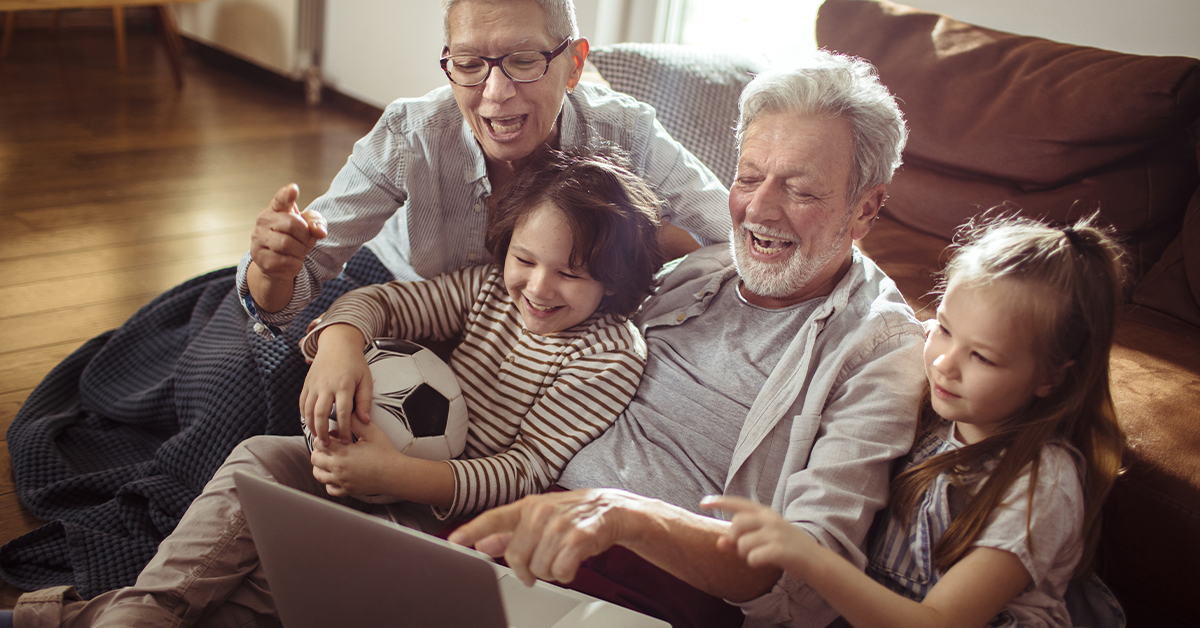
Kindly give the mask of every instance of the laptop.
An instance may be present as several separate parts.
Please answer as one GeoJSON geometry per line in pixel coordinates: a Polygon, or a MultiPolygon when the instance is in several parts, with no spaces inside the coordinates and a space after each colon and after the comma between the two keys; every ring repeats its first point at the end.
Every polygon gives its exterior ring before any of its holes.
{"type": "Polygon", "coordinates": [[[287,628],[377,627],[392,626],[475,628],[669,628],[668,623],[590,596],[541,581],[528,588],[508,568],[495,564],[487,555],[244,472],[235,472],[235,482],[282,624],[287,628]]]}

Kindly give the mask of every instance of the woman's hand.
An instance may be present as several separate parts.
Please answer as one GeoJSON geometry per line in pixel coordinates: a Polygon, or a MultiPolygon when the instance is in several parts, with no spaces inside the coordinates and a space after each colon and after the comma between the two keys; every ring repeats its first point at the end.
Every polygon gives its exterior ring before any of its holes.
{"type": "MultiPolygon", "coordinates": [[[[372,399],[373,380],[363,352],[365,341],[362,334],[355,327],[345,324],[336,324],[323,329],[318,340],[318,349],[306,378],[299,400],[300,413],[316,442],[328,447],[330,431],[329,426],[330,412],[336,410],[337,426],[349,426],[352,414],[363,423],[368,423],[372,399]]],[[[349,444],[352,438],[351,429],[340,429],[337,434],[342,444],[349,444]]]]}
{"type": "Polygon", "coordinates": [[[278,191],[267,208],[258,215],[251,237],[250,253],[252,261],[247,274],[248,286],[255,302],[264,312],[275,312],[284,308],[291,299],[293,282],[303,269],[304,261],[317,242],[328,235],[327,220],[318,212],[309,208],[301,213],[297,205],[298,189],[297,184],[289,184],[278,191]]]}

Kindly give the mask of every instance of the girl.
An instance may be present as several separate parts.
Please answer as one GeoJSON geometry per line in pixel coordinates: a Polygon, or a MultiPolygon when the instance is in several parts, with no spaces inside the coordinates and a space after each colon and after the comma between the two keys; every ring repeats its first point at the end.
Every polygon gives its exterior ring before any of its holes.
{"type": "Polygon", "coordinates": [[[705,507],[736,513],[721,546],[735,549],[752,566],[775,566],[812,586],[854,626],[1072,626],[1064,597],[1069,580],[1088,570],[1097,540],[1101,505],[1118,472],[1123,444],[1109,389],[1109,355],[1122,294],[1121,250],[1092,217],[1060,230],[1021,218],[1002,218],[965,227],[966,239],[946,267],[936,319],[928,322],[924,356],[930,392],[916,444],[892,484],[891,507],[877,518],[871,539],[868,575],[768,509],[735,497],[706,497],[705,507]]]}
{"type": "Polygon", "coordinates": [[[15,610],[16,625],[102,626],[181,625],[241,626],[273,621],[275,610],[231,477],[239,469],[315,494],[328,493],[334,499],[424,531],[435,531],[446,518],[472,514],[550,486],[573,453],[604,431],[628,403],[638,386],[645,360],[645,343],[628,318],[652,289],[654,275],[662,264],[656,240],[658,200],[645,184],[622,166],[625,159],[609,147],[577,156],[555,151],[540,156],[511,187],[490,220],[486,243],[496,262],[419,282],[395,282],[356,290],[339,298],[304,340],[303,350],[314,359],[300,399],[301,412],[317,439],[311,456],[303,436],[256,436],[241,443],[227,459],[132,586],[82,602],[71,586],[25,594],[15,610]],[[366,418],[371,384],[362,351],[368,339],[383,335],[444,341],[462,338],[450,361],[467,402],[470,425],[466,450],[459,459],[435,462],[403,456],[366,418]],[[352,494],[384,494],[406,501],[372,506],[346,496],[352,494]],[[338,423],[352,430],[330,440],[327,418],[336,402],[338,423]]]}

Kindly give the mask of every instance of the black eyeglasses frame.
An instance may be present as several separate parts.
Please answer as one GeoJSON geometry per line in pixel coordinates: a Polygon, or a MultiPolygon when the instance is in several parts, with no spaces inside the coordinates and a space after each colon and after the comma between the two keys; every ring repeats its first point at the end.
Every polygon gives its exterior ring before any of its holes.
{"type": "Polygon", "coordinates": [[[499,67],[506,77],[517,83],[533,83],[544,77],[552,61],[564,52],[573,40],[569,37],[551,51],[520,50],[494,58],[476,55],[447,55],[448,48],[443,48],[443,55],[440,59],[440,66],[452,83],[464,87],[472,87],[480,85],[487,81],[493,68],[499,67]],[[541,75],[533,79],[518,79],[510,75],[501,63],[512,54],[522,54],[532,52],[538,52],[546,58],[546,66],[541,75]],[[454,57],[470,57],[482,60],[488,64],[488,69],[481,80],[469,85],[460,83],[454,80],[447,63],[454,57]]]}

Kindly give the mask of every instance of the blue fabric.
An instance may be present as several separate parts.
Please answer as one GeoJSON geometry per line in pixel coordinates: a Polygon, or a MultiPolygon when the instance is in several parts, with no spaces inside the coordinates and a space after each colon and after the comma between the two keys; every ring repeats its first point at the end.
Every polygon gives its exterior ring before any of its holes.
{"type": "Polygon", "coordinates": [[[29,510],[47,524],[0,547],[0,577],[23,591],[73,583],[85,599],[131,583],[220,464],[240,441],[257,434],[299,434],[298,398],[307,369],[297,346],[308,322],[349,289],[393,279],[372,253],[364,249],[351,259],[342,275],[326,284],[321,295],[274,341],[257,336],[235,289],[235,268],[218,270],[175,287],[139,310],[119,328],[91,339],[51,371],[20,408],[6,436],[19,497],[29,510]]]}

